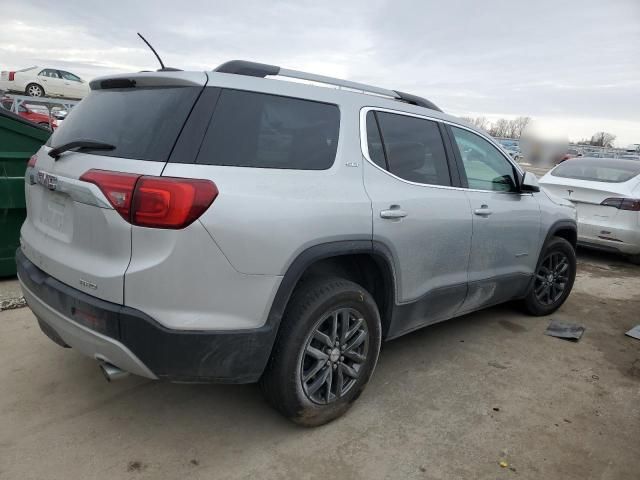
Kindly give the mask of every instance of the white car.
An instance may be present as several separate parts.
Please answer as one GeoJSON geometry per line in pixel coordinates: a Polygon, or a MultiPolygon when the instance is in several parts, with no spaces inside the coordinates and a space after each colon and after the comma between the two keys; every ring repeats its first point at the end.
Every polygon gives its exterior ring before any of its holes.
{"type": "Polygon", "coordinates": [[[595,158],[584,157],[567,160],[554,168],[540,179],[540,185],[551,193],[571,201],[576,205],[578,214],[578,243],[583,245],[624,254],[634,263],[640,264],[640,161],[627,159],[595,158]]]}
{"type": "Polygon", "coordinates": [[[72,99],[82,99],[89,91],[89,84],[76,75],[70,72],[54,68],[48,68],[35,66],[24,69],[15,71],[4,71],[0,72],[0,90],[16,92],[35,97],[60,97],[72,99]]]}

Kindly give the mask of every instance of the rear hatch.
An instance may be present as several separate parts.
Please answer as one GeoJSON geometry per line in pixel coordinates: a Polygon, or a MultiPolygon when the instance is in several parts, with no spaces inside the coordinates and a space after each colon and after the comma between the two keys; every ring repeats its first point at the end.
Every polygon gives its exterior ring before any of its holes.
{"type": "Polygon", "coordinates": [[[89,170],[94,169],[157,176],[161,174],[182,128],[207,80],[206,73],[146,73],[93,80],[90,94],[73,109],[64,123],[37,153],[35,165],[28,167],[26,177],[27,217],[21,231],[21,243],[25,255],[40,268],[65,284],[107,301],[123,303],[124,277],[131,255],[131,226],[112,205],[98,186],[79,179],[89,170]],[[78,140],[88,140],[113,145],[111,150],[80,150],[63,152],[57,160],[48,155],[51,149],[78,140]]]}
{"type": "MultiPolygon", "coordinates": [[[[572,178],[554,175],[553,172],[544,177],[541,183],[548,192],[570,201],[576,205],[578,216],[578,224],[580,236],[601,236],[603,226],[623,226],[629,224],[634,224],[638,215],[637,211],[616,208],[617,203],[622,199],[630,199],[634,197],[633,188],[637,182],[633,179],[622,181],[604,181],[586,180],[582,178],[572,178]]],[[[626,175],[620,178],[626,180],[626,175]]]]}

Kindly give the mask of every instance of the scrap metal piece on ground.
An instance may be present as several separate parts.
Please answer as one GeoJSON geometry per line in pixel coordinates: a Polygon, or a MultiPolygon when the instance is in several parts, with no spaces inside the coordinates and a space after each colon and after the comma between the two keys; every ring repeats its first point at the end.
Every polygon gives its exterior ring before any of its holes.
{"type": "Polygon", "coordinates": [[[0,311],[15,309],[25,307],[26,305],[26,301],[23,296],[18,298],[13,298],[0,301],[0,311]]]}
{"type": "Polygon", "coordinates": [[[576,342],[579,341],[585,330],[584,327],[576,324],[572,324],[560,322],[555,320],[552,320],[544,333],[547,335],[572,341],[576,342]]]}
{"type": "Polygon", "coordinates": [[[625,333],[625,335],[629,336],[633,338],[638,339],[640,340],[640,325],[637,325],[625,333]]]}

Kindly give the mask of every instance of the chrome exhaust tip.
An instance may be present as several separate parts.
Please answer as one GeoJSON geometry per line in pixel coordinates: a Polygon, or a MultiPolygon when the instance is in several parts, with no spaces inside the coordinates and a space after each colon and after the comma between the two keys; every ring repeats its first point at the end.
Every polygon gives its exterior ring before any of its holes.
{"type": "Polygon", "coordinates": [[[108,382],[121,379],[129,375],[129,372],[122,370],[116,366],[107,362],[103,361],[99,363],[99,367],[103,375],[108,382]]]}

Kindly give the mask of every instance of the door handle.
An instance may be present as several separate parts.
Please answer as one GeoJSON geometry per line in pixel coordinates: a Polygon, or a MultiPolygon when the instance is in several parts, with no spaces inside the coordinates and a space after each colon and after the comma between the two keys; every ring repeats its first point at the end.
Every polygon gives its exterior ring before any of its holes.
{"type": "Polygon", "coordinates": [[[482,205],[481,208],[475,209],[474,212],[475,215],[487,217],[493,213],[491,209],[489,209],[487,205],[482,205]]]}
{"type": "Polygon", "coordinates": [[[380,217],[386,219],[399,219],[403,218],[407,216],[407,212],[398,208],[393,208],[386,210],[382,210],[380,213],[380,217]]]}

